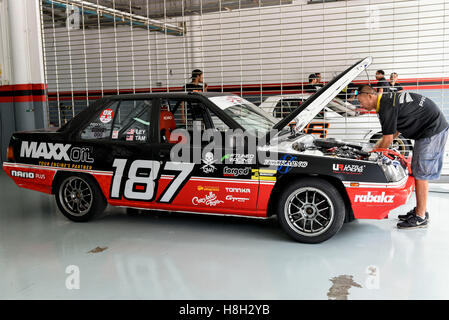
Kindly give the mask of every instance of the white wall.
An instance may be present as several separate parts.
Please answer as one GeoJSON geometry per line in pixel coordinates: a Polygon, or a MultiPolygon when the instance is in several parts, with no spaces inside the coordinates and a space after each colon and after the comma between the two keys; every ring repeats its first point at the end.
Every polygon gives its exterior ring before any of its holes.
{"type": "MultiPolygon", "coordinates": [[[[163,86],[181,86],[189,76],[192,68],[204,68],[206,81],[211,85],[232,84],[282,83],[305,81],[309,73],[321,71],[325,81],[359,58],[371,55],[375,59],[368,73],[372,79],[376,69],[384,69],[387,73],[398,72],[401,78],[416,78],[445,77],[449,76],[449,1],[440,0],[434,1],[384,1],[354,0],[350,1],[308,5],[301,0],[289,5],[209,14],[185,18],[188,32],[185,37],[166,36],[159,33],[149,33],[145,30],[127,27],[107,28],[83,31],[75,30],[68,32],[64,29],[45,29],[45,41],[49,90],[68,90],[101,89],[158,87],[158,82],[163,86]]],[[[167,22],[180,22],[178,18],[167,22]]]]}

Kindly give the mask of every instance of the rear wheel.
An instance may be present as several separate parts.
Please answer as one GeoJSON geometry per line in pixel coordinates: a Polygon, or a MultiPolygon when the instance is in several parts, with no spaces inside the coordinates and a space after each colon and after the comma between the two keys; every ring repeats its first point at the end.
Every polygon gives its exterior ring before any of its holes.
{"type": "Polygon", "coordinates": [[[61,179],[56,188],[55,196],[58,207],[65,217],[76,222],[84,222],[92,219],[94,215],[102,213],[106,207],[107,203],[100,189],[95,181],[91,176],[72,174],[61,179]]]}
{"type": "Polygon", "coordinates": [[[343,199],[337,189],[331,184],[324,180],[316,178],[308,178],[293,183],[282,192],[277,207],[277,215],[281,225],[287,234],[299,242],[310,243],[317,243],[325,241],[337,233],[342,226],[345,218],[345,207],[343,199]]]}

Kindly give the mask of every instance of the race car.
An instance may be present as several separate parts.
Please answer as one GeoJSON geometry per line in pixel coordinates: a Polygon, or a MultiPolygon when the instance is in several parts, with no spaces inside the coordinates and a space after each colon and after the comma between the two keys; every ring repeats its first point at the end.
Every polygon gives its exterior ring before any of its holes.
{"type": "Polygon", "coordinates": [[[327,240],[339,231],[345,221],[356,219],[383,219],[393,209],[406,203],[415,185],[409,164],[403,156],[390,150],[369,150],[367,145],[350,143],[303,133],[304,127],[351,81],[372,62],[369,57],[359,61],[336,77],[287,116],[278,122],[253,104],[235,95],[216,93],[169,93],[120,95],[102,98],[81,112],[69,122],[57,130],[41,130],[13,133],[3,169],[18,186],[54,195],[59,209],[68,219],[78,222],[88,221],[104,210],[107,205],[133,208],[265,218],[275,215],[288,235],[299,242],[316,243],[327,240]],[[293,120],[296,124],[295,129],[288,126],[293,120]]]}
{"type": "MultiPolygon", "coordinates": [[[[368,113],[352,104],[335,97],[322,111],[318,113],[315,117],[304,129],[305,133],[317,135],[322,138],[327,138],[344,139],[348,141],[357,142],[368,141],[375,144],[382,136],[380,123],[376,115],[368,113]]],[[[308,93],[300,94],[278,95],[268,97],[259,107],[276,118],[283,118],[297,108],[313,94],[308,93]]],[[[393,142],[392,147],[407,157],[413,149],[413,141],[405,138],[400,134],[393,142]]]]}

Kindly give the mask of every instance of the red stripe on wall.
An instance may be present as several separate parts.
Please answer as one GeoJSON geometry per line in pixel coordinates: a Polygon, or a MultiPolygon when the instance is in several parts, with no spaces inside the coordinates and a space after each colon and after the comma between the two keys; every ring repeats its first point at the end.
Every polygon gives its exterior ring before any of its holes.
{"type": "Polygon", "coordinates": [[[0,86],[0,103],[28,102],[42,102],[46,101],[45,89],[48,88],[45,84],[16,84],[12,85],[8,85],[0,86]]]}
{"type": "MultiPolygon", "coordinates": [[[[233,90],[226,92],[245,95],[257,95],[264,94],[268,95],[279,94],[294,94],[303,92],[299,88],[308,83],[302,82],[295,82],[291,83],[246,84],[238,85],[212,85],[208,86],[209,90],[219,91],[223,88],[224,89],[233,90]],[[250,88],[261,88],[261,91],[251,91],[245,92],[245,90],[250,88]],[[269,90],[270,87],[281,87],[286,88],[281,91],[279,89],[269,90]]],[[[86,100],[87,97],[92,100],[100,98],[104,95],[111,95],[133,93],[168,92],[178,92],[183,90],[183,87],[177,87],[149,88],[123,89],[117,90],[117,89],[95,90],[84,91],[80,90],[76,91],[59,91],[59,100],[64,101],[71,100],[74,94],[73,100],[86,100]]],[[[449,89],[449,78],[410,78],[408,79],[399,79],[398,83],[404,83],[403,87],[407,90],[426,89],[449,89]],[[409,83],[416,83],[416,85],[409,85],[409,83]],[[425,84],[434,82],[433,83],[437,82],[437,84],[425,84]]],[[[57,101],[58,92],[49,92],[48,95],[50,101],[57,101]]],[[[356,80],[352,82],[357,85],[364,84],[368,84],[368,80],[356,80]]],[[[376,81],[371,81],[371,85],[375,85],[376,81]]]]}

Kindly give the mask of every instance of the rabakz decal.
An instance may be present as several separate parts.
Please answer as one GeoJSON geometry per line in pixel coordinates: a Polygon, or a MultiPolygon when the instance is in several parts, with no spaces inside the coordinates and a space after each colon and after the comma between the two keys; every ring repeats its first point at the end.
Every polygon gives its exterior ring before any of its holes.
{"type": "Polygon", "coordinates": [[[229,201],[236,202],[245,202],[249,200],[249,198],[237,197],[236,197],[232,195],[227,195],[225,199],[229,201]]]}
{"type": "Polygon", "coordinates": [[[223,169],[223,175],[226,176],[234,176],[232,177],[244,176],[248,175],[250,173],[251,169],[250,167],[240,168],[234,168],[225,166],[223,169]]]}
{"type": "Polygon", "coordinates": [[[76,162],[81,162],[92,163],[95,161],[91,157],[91,152],[90,148],[86,147],[71,147],[71,144],[53,143],[49,143],[43,142],[39,143],[35,142],[22,141],[20,155],[22,157],[39,159],[37,158],[43,158],[47,160],[53,159],[58,161],[60,160],[76,162]]]}
{"type": "Polygon", "coordinates": [[[194,197],[192,200],[192,204],[195,205],[218,206],[217,205],[224,203],[224,201],[220,200],[217,199],[217,195],[215,193],[211,192],[208,193],[210,194],[208,194],[203,197],[194,197]]]}
{"type": "Polygon", "coordinates": [[[332,167],[334,172],[337,173],[356,174],[362,174],[364,171],[365,165],[360,165],[340,164],[334,163],[332,167]]]}
{"type": "Polygon", "coordinates": [[[114,115],[114,111],[111,109],[106,109],[104,110],[103,110],[100,116],[100,121],[105,124],[110,122],[111,121],[112,121],[114,115]]]}
{"type": "Polygon", "coordinates": [[[365,195],[355,195],[354,202],[365,203],[393,203],[394,197],[396,196],[392,195],[386,195],[383,191],[381,195],[372,195],[371,192],[367,192],[369,193],[365,195]]]}

